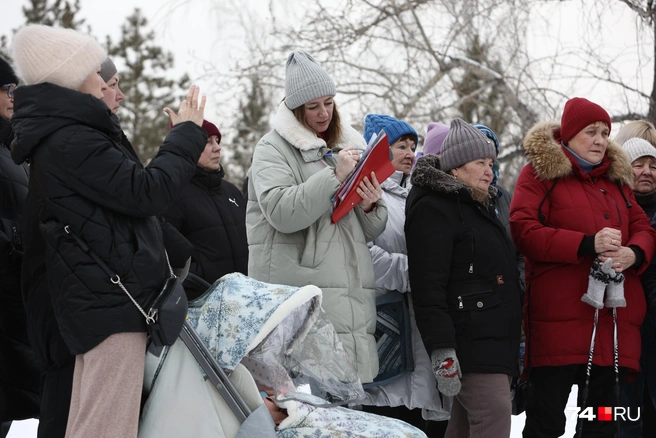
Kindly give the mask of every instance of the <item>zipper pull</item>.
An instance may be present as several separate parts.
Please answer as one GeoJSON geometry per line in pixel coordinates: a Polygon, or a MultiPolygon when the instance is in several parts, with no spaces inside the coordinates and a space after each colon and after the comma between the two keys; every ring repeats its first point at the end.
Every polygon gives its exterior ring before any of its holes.
{"type": "Polygon", "coordinates": [[[463,309],[464,308],[461,296],[458,296],[458,304],[459,302],[458,307],[459,309],[463,309]]]}
{"type": "Polygon", "coordinates": [[[473,272],[474,266],[473,261],[471,264],[470,262],[469,273],[472,274],[473,272]]]}
{"type": "Polygon", "coordinates": [[[21,243],[20,237],[15,226],[12,227],[13,233],[13,241],[14,245],[20,245],[21,243]]]}

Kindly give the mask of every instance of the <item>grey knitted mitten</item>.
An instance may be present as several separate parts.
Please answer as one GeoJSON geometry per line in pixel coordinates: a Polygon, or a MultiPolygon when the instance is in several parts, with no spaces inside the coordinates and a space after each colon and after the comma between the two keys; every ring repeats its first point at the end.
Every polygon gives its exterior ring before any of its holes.
{"type": "Polygon", "coordinates": [[[431,355],[432,366],[437,382],[439,392],[447,396],[454,396],[458,394],[461,388],[461,381],[460,383],[461,372],[454,348],[446,348],[434,350],[431,355]]]}
{"type": "Polygon", "coordinates": [[[625,276],[621,273],[617,273],[613,270],[611,274],[611,278],[606,290],[606,295],[605,306],[611,308],[626,307],[627,305],[624,295],[624,287],[623,287],[625,276]]]}
{"type": "Polygon", "coordinates": [[[598,309],[602,309],[604,306],[604,294],[606,287],[609,283],[611,278],[611,273],[615,274],[612,268],[612,259],[608,259],[602,265],[598,258],[595,258],[590,269],[589,276],[589,280],[587,292],[582,296],[581,300],[586,303],[598,309]]]}

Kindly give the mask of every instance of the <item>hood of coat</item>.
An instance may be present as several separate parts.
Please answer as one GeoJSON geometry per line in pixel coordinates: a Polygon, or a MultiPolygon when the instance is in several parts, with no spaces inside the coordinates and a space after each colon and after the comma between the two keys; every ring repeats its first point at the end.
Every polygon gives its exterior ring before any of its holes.
{"type": "Polygon", "coordinates": [[[381,188],[385,191],[392,194],[403,198],[407,198],[411,185],[409,179],[411,178],[400,171],[395,171],[392,175],[385,180],[381,185],[381,188]]]}
{"type": "Polygon", "coordinates": [[[15,101],[14,112],[11,121],[16,137],[12,147],[12,158],[18,164],[22,163],[33,155],[37,147],[42,144],[42,140],[61,128],[73,125],[84,125],[102,132],[118,143],[121,139],[121,131],[117,118],[111,118],[112,112],[103,101],[91,95],[72,90],[48,83],[20,87],[15,90],[15,101]]]}
{"type": "MultiPolygon", "coordinates": [[[[304,126],[297,120],[293,112],[286,106],[284,102],[281,102],[275,115],[273,121],[273,129],[289,143],[301,151],[306,151],[318,149],[327,146],[326,142],[304,126]]],[[[334,149],[340,149],[351,146],[359,150],[364,150],[367,145],[362,135],[349,125],[342,123],[341,127],[342,135],[334,149]]]]}
{"type": "MultiPolygon", "coordinates": [[[[565,152],[560,142],[560,123],[553,121],[538,123],[530,129],[523,141],[523,148],[528,159],[535,171],[538,178],[542,180],[551,180],[570,176],[576,174],[572,161],[565,152]]],[[[609,139],[608,147],[600,168],[607,168],[604,173],[612,181],[618,181],[633,188],[634,180],[634,174],[628,157],[618,144],[609,139]],[[603,161],[609,161],[606,166],[603,161]]]]}
{"type": "Polygon", "coordinates": [[[412,185],[443,194],[456,196],[457,195],[466,194],[472,199],[478,202],[484,203],[497,196],[497,190],[494,186],[490,185],[488,192],[473,187],[457,179],[441,169],[439,156],[432,154],[427,154],[418,159],[416,165],[415,169],[412,174],[411,181],[412,185]]]}

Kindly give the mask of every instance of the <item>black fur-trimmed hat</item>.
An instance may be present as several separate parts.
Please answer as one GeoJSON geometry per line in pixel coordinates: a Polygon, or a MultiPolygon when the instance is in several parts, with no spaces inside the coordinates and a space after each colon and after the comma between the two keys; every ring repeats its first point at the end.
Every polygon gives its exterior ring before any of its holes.
{"type": "Polygon", "coordinates": [[[19,80],[15,73],[13,69],[10,65],[4,58],[0,57],[0,86],[7,84],[18,84],[19,80]]]}

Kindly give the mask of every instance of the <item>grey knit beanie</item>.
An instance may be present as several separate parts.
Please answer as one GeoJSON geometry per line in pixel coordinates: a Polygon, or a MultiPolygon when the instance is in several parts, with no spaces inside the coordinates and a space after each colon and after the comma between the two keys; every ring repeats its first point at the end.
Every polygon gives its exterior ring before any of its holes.
{"type": "Polygon", "coordinates": [[[117,69],[115,65],[111,59],[108,57],[101,63],[101,70],[100,75],[105,82],[107,82],[117,73],[117,69]]]}
{"type": "Polygon", "coordinates": [[[494,143],[478,129],[472,126],[461,119],[456,118],[451,123],[448,134],[443,143],[440,157],[441,169],[445,172],[463,165],[471,161],[487,158],[495,159],[497,155],[494,143]]]}
{"type": "Polygon", "coordinates": [[[289,55],[286,64],[285,89],[285,101],[288,108],[293,110],[314,99],[325,96],[334,96],[336,93],[336,88],[332,79],[328,74],[315,60],[312,56],[303,51],[295,51],[289,55]]]}

